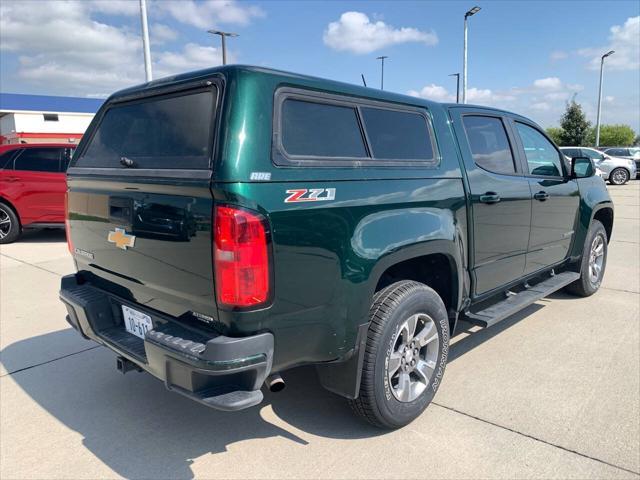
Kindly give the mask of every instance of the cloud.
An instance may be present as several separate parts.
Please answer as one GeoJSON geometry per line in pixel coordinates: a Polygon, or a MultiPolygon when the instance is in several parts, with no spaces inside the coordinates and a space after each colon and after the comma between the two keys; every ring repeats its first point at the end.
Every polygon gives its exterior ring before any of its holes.
{"type": "Polygon", "coordinates": [[[561,80],[557,77],[548,77],[546,78],[538,79],[533,82],[533,87],[537,89],[546,90],[557,90],[562,88],[562,84],[561,80]]]}
{"type": "Polygon", "coordinates": [[[595,70],[599,70],[601,56],[610,50],[614,50],[616,53],[607,58],[606,63],[607,69],[616,70],[635,70],[640,68],[640,16],[629,17],[622,26],[618,25],[614,25],[610,29],[609,41],[607,45],[595,48],[585,48],[578,51],[579,55],[591,59],[588,64],[588,68],[595,70]]]}
{"type": "Polygon", "coordinates": [[[156,77],[166,76],[182,72],[212,67],[222,65],[221,50],[217,48],[209,46],[204,46],[193,43],[186,44],[181,52],[162,52],[155,56],[154,70],[156,77]]]}
{"type": "Polygon", "coordinates": [[[365,13],[350,11],[342,14],[339,20],[329,23],[323,34],[323,42],[329,47],[339,51],[347,51],[358,54],[367,54],[388,46],[410,42],[417,42],[432,46],[438,44],[438,38],[434,31],[424,32],[414,28],[407,27],[395,28],[380,21],[372,21],[365,13]]]}
{"type": "MultiPolygon", "coordinates": [[[[109,2],[48,1],[46,9],[35,9],[32,2],[12,2],[3,0],[0,16],[0,50],[16,54],[18,66],[13,76],[28,84],[43,87],[50,94],[87,95],[97,95],[144,82],[144,69],[140,32],[125,26],[116,26],[94,19],[95,14],[104,14],[104,8],[111,8],[111,14],[127,14],[126,3],[117,3],[109,7],[104,6],[109,2]]],[[[219,65],[221,61],[218,49],[189,42],[178,50],[162,49],[159,44],[176,39],[178,34],[165,24],[151,23],[152,57],[154,78],[186,71],[219,65]]]]}
{"type": "MultiPolygon", "coordinates": [[[[467,90],[467,103],[476,103],[488,105],[499,105],[510,102],[516,99],[516,96],[506,92],[495,92],[489,89],[481,89],[473,87],[467,90]]],[[[441,102],[454,102],[456,98],[455,92],[451,93],[445,87],[435,84],[431,84],[424,87],[420,90],[410,90],[406,94],[416,97],[424,98],[429,100],[441,102]]]]}
{"type": "Polygon", "coordinates": [[[427,99],[440,102],[448,102],[455,101],[455,94],[449,93],[445,87],[433,84],[431,84],[424,87],[419,91],[413,90],[408,91],[408,95],[427,99]]]}
{"type": "Polygon", "coordinates": [[[467,102],[472,103],[494,104],[508,102],[515,100],[516,97],[512,94],[508,93],[498,93],[488,89],[469,88],[467,91],[467,102]]]}
{"type": "Polygon", "coordinates": [[[170,41],[172,41],[178,38],[178,33],[167,25],[159,23],[155,23],[150,26],[150,40],[152,43],[161,44],[170,41]]]}
{"type": "Polygon", "coordinates": [[[550,53],[550,60],[553,61],[558,61],[566,59],[569,56],[567,52],[559,50],[557,50],[550,53]]]}
{"type": "Polygon", "coordinates": [[[233,0],[209,0],[202,2],[197,2],[193,0],[161,0],[153,3],[155,6],[168,13],[179,22],[202,29],[210,29],[220,24],[231,24],[244,26],[250,23],[252,19],[257,18],[264,17],[265,13],[260,7],[246,4],[233,0]]]}

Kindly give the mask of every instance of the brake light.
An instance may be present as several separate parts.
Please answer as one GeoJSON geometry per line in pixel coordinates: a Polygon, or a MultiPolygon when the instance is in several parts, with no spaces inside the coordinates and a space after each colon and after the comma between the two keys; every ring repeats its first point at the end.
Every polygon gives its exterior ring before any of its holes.
{"type": "Polygon", "coordinates": [[[214,239],[214,263],[217,300],[219,305],[234,307],[247,307],[259,305],[267,301],[270,287],[269,262],[267,247],[267,237],[266,220],[261,215],[237,208],[228,206],[217,206],[215,210],[214,239]]]}
{"type": "Polygon", "coordinates": [[[65,204],[64,202],[65,210],[65,231],[68,248],[70,253],[73,255],[74,251],[71,236],[71,231],[69,218],[68,195],[68,190],[65,194],[65,204]]]}

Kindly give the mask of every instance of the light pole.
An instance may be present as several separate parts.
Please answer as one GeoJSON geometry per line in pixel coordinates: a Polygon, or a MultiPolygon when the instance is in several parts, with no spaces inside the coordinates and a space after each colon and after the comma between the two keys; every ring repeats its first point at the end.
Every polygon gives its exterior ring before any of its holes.
{"type": "Polygon", "coordinates": [[[385,89],[384,88],[384,62],[387,57],[388,59],[388,56],[381,56],[376,58],[379,60],[381,60],[381,90],[385,89]]]}
{"type": "Polygon", "coordinates": [[[236,37],[240,36],[236,33],[219,31],[215,30],[208,30],[208,34],[209,33],[221,36],[222,51],[223,65],[226,65],[226,37],[236,37]]]}
{"type": "Polygon", "coordinates": [[[605,58],[615,53],[616,52],[612,50],[602,55],[601,59],[600,74],[599,90],[598,99],[597,118],[596,127],[596,147],[599,147],[600,135],[600,128],[601,108],[602,96],[603,74],[603,70],[604,62],[605,58]]]}
{"type": "Polygon", "coordinates": [[[456,103],[459,103],[460,83],[460,75],[459,73],[455,73],[453,74],[448,75],[451,76],[456,76],[456,103]]]}
{"type": "Polygon", "coordinates": [[[140,8],[142,29],[142,33],[143,47],[145,67],[145,78],[147,82],[152,81],[152,69],[150,55],[149,38],[147,17],[146,0],[139,0],[140,8]]]}
{"type": "Polygon", "coordinates": [[[466,103],[467,81],[467,36],[468,38],[467,29],[467,19],[481,10],[481,7],[475,6],[465,13],[464,20],[464,33],[463,56],[463,82],[462,99],[462,103],[465,104],[466,103]]]}

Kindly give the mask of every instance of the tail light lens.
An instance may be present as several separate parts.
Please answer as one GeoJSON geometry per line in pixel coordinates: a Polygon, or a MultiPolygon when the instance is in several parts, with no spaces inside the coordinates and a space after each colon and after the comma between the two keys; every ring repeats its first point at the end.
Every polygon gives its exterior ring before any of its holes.
{"type": "Polygon", "coordinates": [[[215,210],[214,261],[217,300],[219,305],[230,307],[248,307],[255,306],[265,303],[269,297],[270,280],[266,220],[261,215],[241,209],[228,206],[217,206],[215,210]]]}
{"type": "Polygon", "coordinates": [[[69,217],[68,196],[68,190],[65,194],[65,231],[68,248],[70,253],[73,255],[74,251],[71,237],[71,233],[69,217]]]}

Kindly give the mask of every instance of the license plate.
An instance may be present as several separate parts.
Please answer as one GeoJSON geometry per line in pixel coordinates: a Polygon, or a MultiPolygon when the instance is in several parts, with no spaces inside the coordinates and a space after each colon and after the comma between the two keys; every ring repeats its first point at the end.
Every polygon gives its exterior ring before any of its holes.
{"type": "Polygon", "coordinates": [[[144,339],[146,332],[153,329],[151,317],[143,313],[123,305],[122,308],[125,327],[126,331],[140,338],[144,339]]]}

